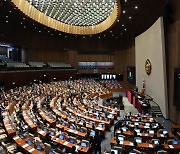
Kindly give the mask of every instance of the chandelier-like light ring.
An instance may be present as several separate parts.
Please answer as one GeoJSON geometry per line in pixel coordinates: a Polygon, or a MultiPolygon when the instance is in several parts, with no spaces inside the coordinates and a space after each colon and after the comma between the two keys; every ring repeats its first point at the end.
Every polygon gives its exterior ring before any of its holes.
{"type": "Polygon", "coordinates": [[[44,25],[63,32],[73,34],[87,35],[100,33],[110,28],[117,19],[120,14],[120,4],[119,0],[12,0],[12,1],[23,13],[31,18],[36,21],[44,25]]]}

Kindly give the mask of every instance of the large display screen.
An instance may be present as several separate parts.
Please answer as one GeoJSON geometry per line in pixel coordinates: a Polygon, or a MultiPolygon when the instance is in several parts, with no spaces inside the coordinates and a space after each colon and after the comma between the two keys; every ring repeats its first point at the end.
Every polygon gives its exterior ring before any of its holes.
{"type": "Polygon", "coordinates": [[[127,69],[127,81],[130,83],[135,84],[135,67],[131,66],[128,66],[127,69]]]}
{"type": "Polygon", "coordinates": [[[114,62],[78,62],[78,68],[81,69],[114,69],[114,62]]]}

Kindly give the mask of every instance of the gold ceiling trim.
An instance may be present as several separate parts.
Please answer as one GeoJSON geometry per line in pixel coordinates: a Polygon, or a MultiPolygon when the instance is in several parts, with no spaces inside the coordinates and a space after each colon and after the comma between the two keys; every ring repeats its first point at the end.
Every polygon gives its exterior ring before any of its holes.
{"type": "Polygon", "coordinates": [[[106,30],[112,26],[115,22],[120,14],[120,4],[119,0],[116,0],[116,2],[114,8],[108,18],[102,22],[96,25],[90,26],[78,26],[70,25],[63,23],[48,16],[38,10],[26,0],[11,0],[23,13],[31,18],[36,21],[44,25],[59,31],[65,32],[66,33],[84,35],[97,34],[102,32],[106,30]]]}

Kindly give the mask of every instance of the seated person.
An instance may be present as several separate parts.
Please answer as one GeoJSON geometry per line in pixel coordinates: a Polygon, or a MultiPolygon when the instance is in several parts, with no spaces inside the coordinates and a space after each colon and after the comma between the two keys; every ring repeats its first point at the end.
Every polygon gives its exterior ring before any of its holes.
{"type": "Polygon", "coordinates": [[[157,143],[154,148],[156,152],[162,150],[164,150],[164,148],[165,150],[164,145],[161,144],[161,142],[160,140],[158,145],[157,143]]]}
{"type": "Polygon", "coordinates": [[[51,143],[51,137],[49,132],[47,132],[47,133],[43,140],[42,141],[44,144],[45,142],[49,144],[51,143]]]}

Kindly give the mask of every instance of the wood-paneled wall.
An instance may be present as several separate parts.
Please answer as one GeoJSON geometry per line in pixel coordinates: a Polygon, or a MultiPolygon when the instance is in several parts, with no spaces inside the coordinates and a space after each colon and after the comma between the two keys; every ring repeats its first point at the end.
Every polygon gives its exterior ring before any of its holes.
{"type": "Polygon", "coordinates": [[[49,62],[57,62],[55,61],[62,62],[67,62],[67,55],[68,57],[67,51],[52,50],[46,49],[39,49],[31,48],[27,48],[24,50],[25,54],[25,60],[26,62],[31,61],[41,61],[46,63],[49,62]]]}
{"type": "MultiPolygon", "coordinates": [[[[174,121],[175,123],[180,124],[180,108],[175,107],[173,104],[174,86],[174,68],[179,67],[180,67],[180,1],[178,0],[169,0],[170,6],[173,11],[172,14],[168,14],[169,17],[167,18],[171,18],[167,24],[166,35],[166,48],[167,66],[168,85],[169,109],[169,112],[170,120],[174,121]]],[[[180,92],[179,93],[180,95],[180,92]]]]}
{"type": "MultiPolygon", "coordinates": [[[[71,64],[73,68],[78,68],[78,62],[87,62],[85,61],[94,62],[114,62],[114,69],[107,69],[109,70],[104,69],[100,69],[99,68],[98,73],[105,73],[109,72],[114,73],[119,73],[124,75],[126,80],[127,68],[127,66],[135,66],[135,52],[134,43],[132,46],[126,49],[123,49],[119,51],[115,51],[115,53],[113,54],[78,54],[78,51],[76,50],[63,51],[43,49],[35,49],[33,48],[24,50],[25,54],[25,61],[41,61],[45,62],[54,61],[58,61],[65,62],[71,64]]],[[[79,73],[94,73],[94,70],[87,69],[85,70],[79,70],[79,73]]]]}

